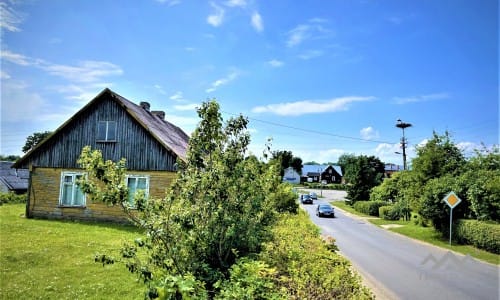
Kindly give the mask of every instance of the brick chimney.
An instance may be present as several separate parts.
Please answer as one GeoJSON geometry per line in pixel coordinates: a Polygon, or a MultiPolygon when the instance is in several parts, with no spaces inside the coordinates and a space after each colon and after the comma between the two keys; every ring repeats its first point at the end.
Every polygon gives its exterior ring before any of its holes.
{"type": "Polygon", "coordinates": [[[165,112],[163,111],[151,111],[152,114],[159,118],[163,120],[165,120],[165,112]]]}
{"type": "Polygon", "coordinates": [[[150,111],[150,104],[147,102],[140,102],[140,104],[139,104],[144,110],[149,111],[150,111]]]}

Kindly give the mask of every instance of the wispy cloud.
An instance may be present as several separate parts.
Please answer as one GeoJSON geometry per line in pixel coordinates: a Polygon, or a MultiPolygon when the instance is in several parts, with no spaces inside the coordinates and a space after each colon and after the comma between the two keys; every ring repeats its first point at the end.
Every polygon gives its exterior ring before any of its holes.
{"type": "Polygon", "coordinates": [[[284,62],[279,60],[273,59],[267,62],[270,66],[271,66],[276,68],[281,67],[284,65],[284,62]]]}
{"type": "Polygon", "coordinates": [[[318,100],[307,100],[303,101],[273,104],[262,106],[253,107],[252,112],[257,113],[270,113],[285,116],[297,116],[307,114],[334,112],[348,110],[350,104],[357,102],[362,102],[374,100],[376,98],[370,96],[366,97],[355,96],[336,98],[324,101],[318,100]]]}
{"type": "Polygon", "coordinates": [[[213,2],[210,3],[210,4],[213,9],[213,12],[207,18],[207,23],[215,27],[219,27],[222,24],[224,17],[225,10],[224,9],[213,2]]]}
{"type": "Polygon", "coordinates": [[[121,75],[123,74],[123,70],[118,66],[109,62],[88,60],[79,62],[75,65],[65,65],[52,63],[44,60],[25,56],[23,55],[6,50],[1,52],[0,57],[4,60],[22,66],[32,66],[43,70],[52,75],[64,78],[74,82],[94,82],[99,81],[103,77],[121,75]]]}
{"type": "Polygon", "coordinates": [[[170,96],[169,99],[175,101],[179,102],[184,100],[183,95],[184,94],[180,91],[177,91],[177,92],[170,96]]]}
{"type": "Polygon", "coordinates": [[[179,0],[155,0],[156,2],[167,5],[168,6],[174,6],[179,4],[182,2],[179,0]]]}
{"type": "Polygon", "coordinates": [[[308,40],[316,39],[321,38],[325,38],[332,35],[332,31],[324,26],[328,21],[324,19],[314,18],[315,19],[310,19],[307,23],[298,25],[294,28],[288,32],[288,38],[286,43],[288,47],[294,47],[299,45],[308,40]]]}
{"type": "Polygon", "coordinates": [[[251,17],[251,22],[252,26],[256,31],[261,32],[265,29],[264,28],[263,21],[261,16],[258,12],[254,12],[251,17]]]}
{"type": "Polygon", "coordinates": [[[403,97],[393,97],[394,103],[402,105],[402,104],[415,103],[431,101],[447,99],[451,97],[448,93],[436,93],[432,94],[422,95],[417,96],[403,97]]]}
{"type": "Polygon", "coordinates": [[[160,94],[165,95],[166,95],[166,93],[161,85],[157,84],[155,84],[154,87],[160,94]]]}
{"type": "Polygon", "coordinates": [[[225,85],[232,81],[236,79],[239,75],[238,71],[233,71],[225,77],[217,80],[213,82],[210,88],[206,89],[206,92],[209,93],[216,91],[219,86],[225,85]]]}
{"type": "Polygon", "coordinates": [[[379,137],[379,132],[374,129],[374,128],[370,126],[360,130],[360,134],[362,138],[367,140],[378,139],[379,137]]]}
{"type": "Polygon", "coordinates": [[[20,26],[24,19],[23,15],[15,10],[10,3],[13,3],[7,1],[3,2],[3,0],[0,4],[0,30],[7,30],[12,32],[16,32],[21,31],[20,26]]]}
{"type": "Polygon", "coordinates": [[[225,5],[231,7],[245,7],[247,4],[248,3],[244,0],[230,0],[225,2],[225,5]]]}
{"type": "Polygon", "coordinates": [[[11,77],[9,74],[2,70],[0,70],[0,79],[10,79],[11,77]]]}

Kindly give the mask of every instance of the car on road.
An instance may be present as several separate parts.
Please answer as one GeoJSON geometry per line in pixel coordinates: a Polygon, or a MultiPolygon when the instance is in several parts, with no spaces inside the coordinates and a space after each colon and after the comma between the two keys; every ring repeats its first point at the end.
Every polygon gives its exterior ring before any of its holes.
{"type": "Polygon", "coordinates": [[[309,194],[302,194],[301,196],[301,200],[302,204],[313,204],[313,200],[309,194]]]}
{"type": "Polygon", "coordinates": [[[319,217],[335,217],[334,210],[334,208],[329,204],[319,204],[316,209],[316,215],[319,217]]]}
{"type": "Polygon", "coordinates": [[[318,198],[317,194],[315,192],[311,192],[309,193],[310,197],[314,200],[317,200],[318,198]]]}

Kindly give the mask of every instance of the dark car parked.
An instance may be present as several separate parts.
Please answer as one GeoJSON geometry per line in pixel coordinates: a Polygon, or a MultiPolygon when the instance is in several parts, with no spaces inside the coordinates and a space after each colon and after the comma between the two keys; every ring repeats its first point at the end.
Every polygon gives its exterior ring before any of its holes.
{"type": "Polygon", "coordinates": [[[302,194],[301,196],[301,200],[302,204],[313,204],[313,200],[310,196],[309,194],[302,194]]]}
{"type": "Polygon", "coordinates": [[[334,209],[331,205],[327,204],[319,204],[316,209],[316,215],[319,217],[334,217],[334,209]]]}

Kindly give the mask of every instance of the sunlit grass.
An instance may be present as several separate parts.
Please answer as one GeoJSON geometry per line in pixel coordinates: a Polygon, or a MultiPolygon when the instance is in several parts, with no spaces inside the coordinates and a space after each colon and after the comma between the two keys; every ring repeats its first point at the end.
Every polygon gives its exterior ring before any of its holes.
{"type": "Polygon", "coordinates": [[[396,227],[388,228],[388,230],[404,235],[411,238],[460,253],[494,264],[499,264],[500,260],[500,255],[499,255],[482,250],[469,245],[458,245],[454,243],[450,246],[449,244],[449,240],[445,238],[431,226],[424,227],[415,223],[414,221],[392,220],[386,220],[363,214],[354,210],[351,206],[342,201],[331,202],[332,205],[348,212],[362,217],[366,217],[368,221],[378,226],[393,224],[400,225],[400,227],[396,227]]]}
{"type": "Polygon", "coordinates": [[[128,272],[122,264],[103,266],[94,262],[94,256],[97,252],[117,254],[123,243],[140,235],[136,228],[124,225],[45,220],[27,219],[23,216],[25,206],[21,204],[9,204],[0,207],[0,294],[2,299],[142,299],[144,294],[144,286],[136,282],[136,276],[128,272]]]}

